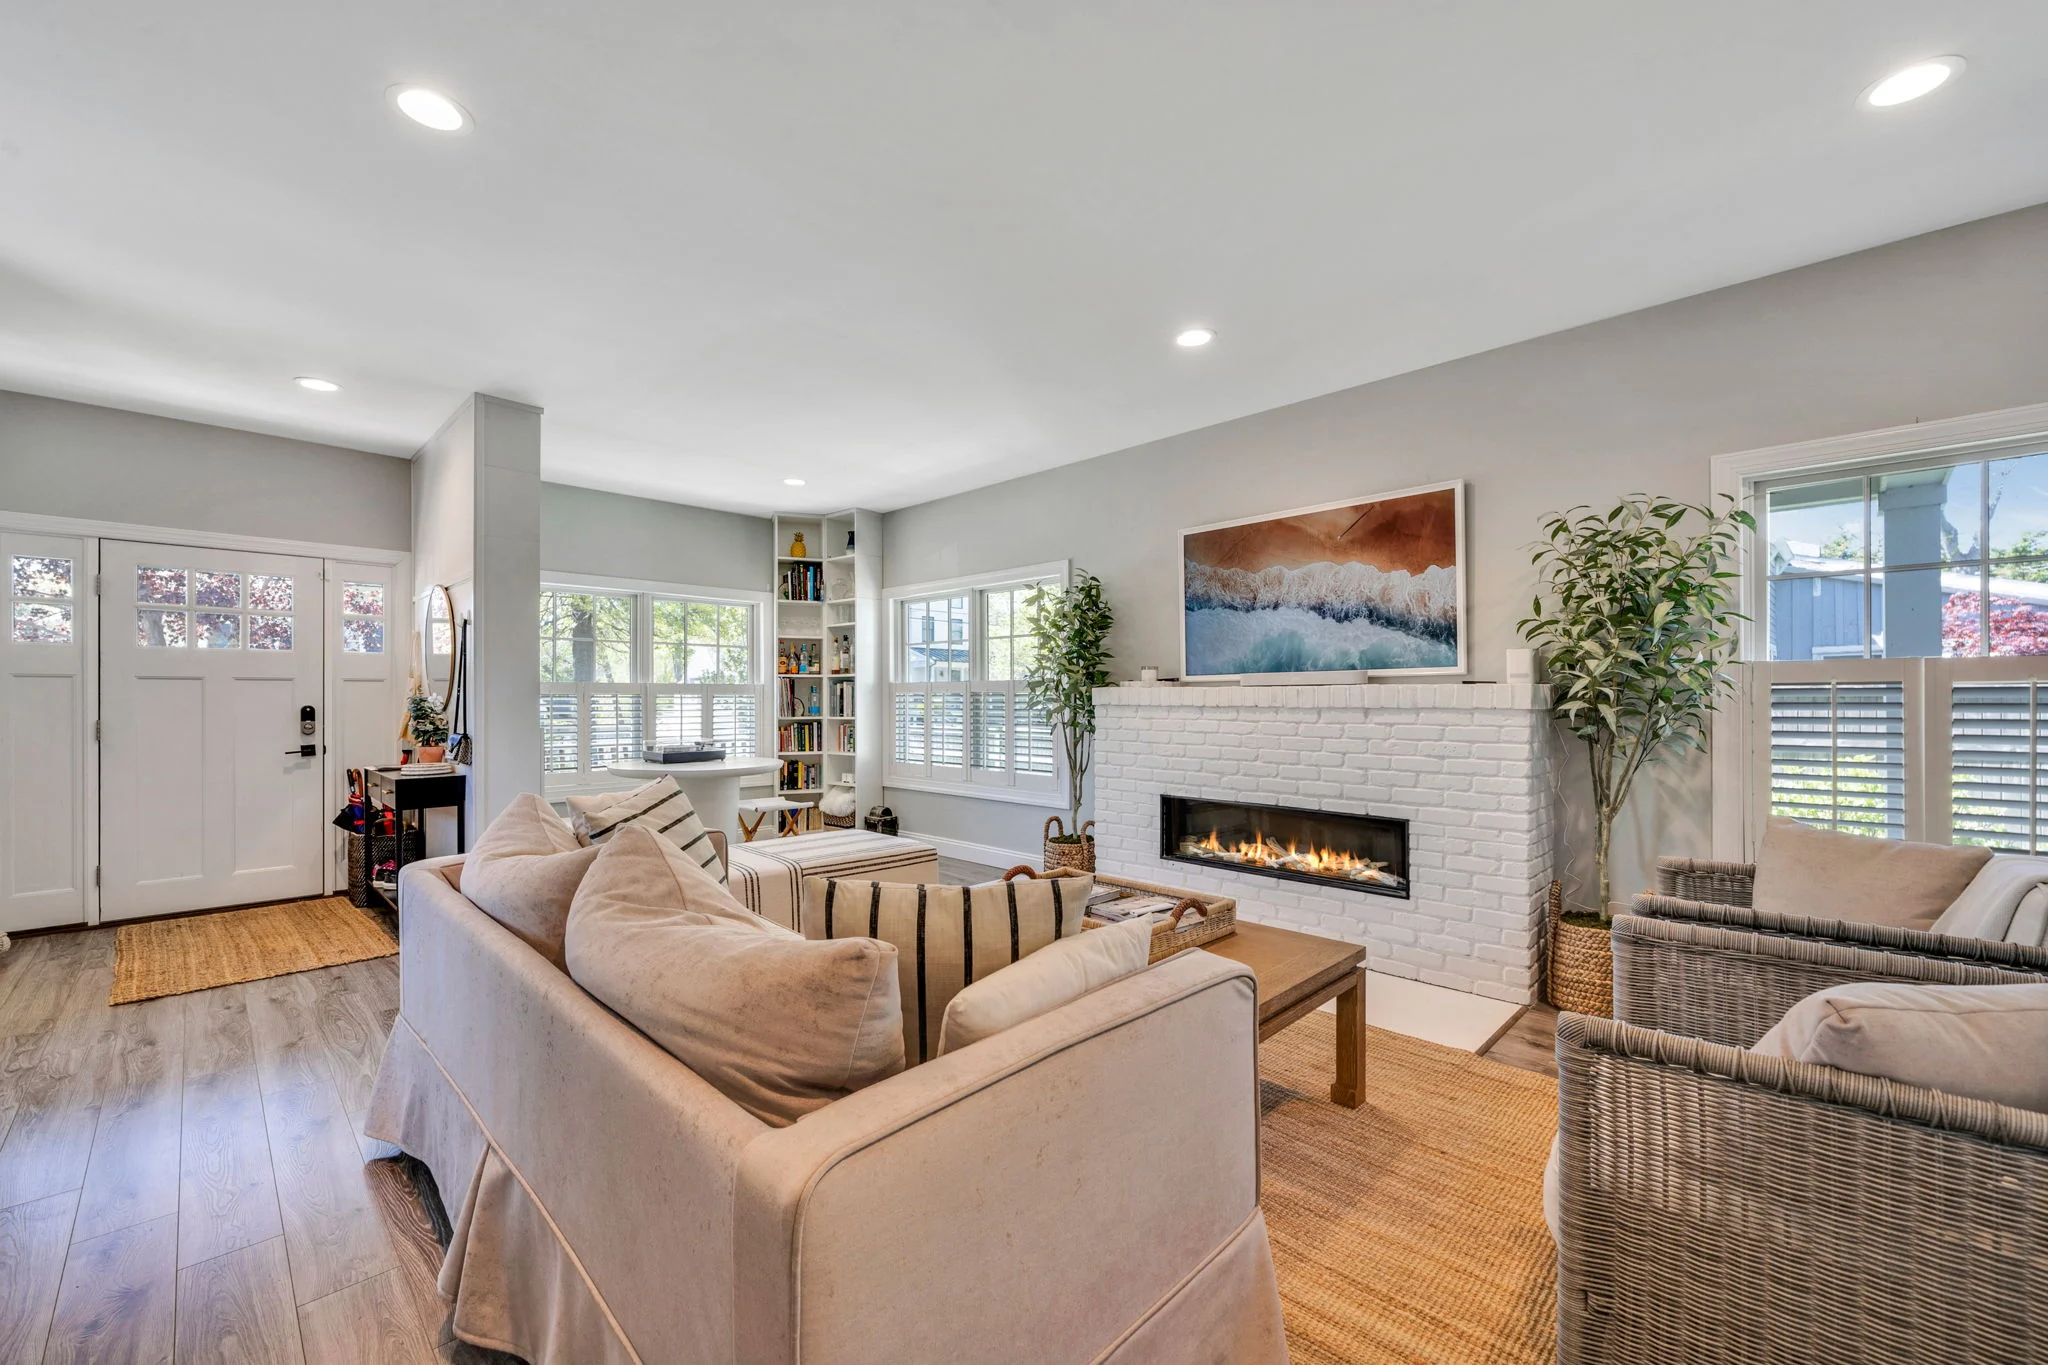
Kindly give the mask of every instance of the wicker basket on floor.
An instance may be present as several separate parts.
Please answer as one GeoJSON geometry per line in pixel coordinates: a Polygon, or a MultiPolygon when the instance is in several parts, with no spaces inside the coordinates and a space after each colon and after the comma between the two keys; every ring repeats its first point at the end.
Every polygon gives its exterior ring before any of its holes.
{"type": "Polygon", "coordinates": [[[830,829],[853,829],[856,821],[856,815],[851,811],[841,815],[835,815],[829,812],[824,812],[821,808],[820,817],[824,827],[830,829]]]}
{"type": "Polygon", "coordinates": [[[1094,838],[1090,832],[1095,822],[1091,820],[1080,825],[1076,832],[1078,838],[1068,838],[1060,816],[1048,817],[1043,828],[1043,864],[1049,870],[1058,867],[1070,867],[1082,872],[1093,872],[1096,866],[1094,838]]]}
{"type": "Polygon", "coordinates": [[[1576,926],[1563,923],[1563,890],[1561,881],[1554,879],[1549,888],[1546,930],[1548,942],[1546,984],[1549,1001],[1561,1010],[1607,1018],[1613,1017],[1613,959],[1609,926],[1576,926]]]}
{"type": "MultiPolygon", "coordinates": [[[[348,836],[347,864],[348,896],[351,904],[359,908],[383,907],[383,901],[372,902],[370,889],[364,883],[362,834],[350,832],[348,836]]],[[[416,825],[404,828],[404,861],[408,863],[422,860],[426,857],[424,831],[416,825]]],[[[397,836],[379,833],[372,838],[372,857],[376,866],[394,860],[397,843],[397,836]]]]}

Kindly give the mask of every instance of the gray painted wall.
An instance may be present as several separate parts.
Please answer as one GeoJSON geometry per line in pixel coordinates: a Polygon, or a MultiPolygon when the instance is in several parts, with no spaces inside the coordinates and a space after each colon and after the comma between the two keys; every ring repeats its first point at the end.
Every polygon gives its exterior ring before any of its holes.
{"type": "MultiPolygon", "coordinates": [[[[1539,513],[1636,491],[1704,498],[1712,455],[2048,400],[2048,204],[1855,254],[889,514],[884,518],[885,582],[905,584],[1068,557],[1102,576],[1117,612],[1115,675],[1130,678],[1143,663],[1178,671],[1177,537],[1180,527],[1460,477],[1468,479],[1473,679],[1498,679],[1532,583],[1526,553],[1539,513]]],[[[1711,819],[1709,773],[1694,764],[1660,772],[1658,789],[1641,793],[1617,842],[1616,893],[1645,885],[1644,867],[1656,853],[1708,855],[1711,819]]],[[[1045,812],[1033,808],[889,789],[906,830],[1030,851],[1045,812]]],[[[1591,857],[1585,826],[1566,820],[1574,881],[1583,882],[1591,857]]],[[[1565,754],[1567,810],[1584,760],[1565,754]]],[[[1203,363],[1229,365],[1227,319],[1223,338],[1203,363]]]]}
{"type": "Polygon", "coordinates": [[[770,519],[544,482],[541,489],[540,551],[543,573],[582,573],[694,586],[764,591],[770,578],[771,528],[770,519]]]}
{"type": "Polygon", "coordinates": [[[409,462],[378,454],[0,390],[0,510],[376,548],[407,549],[411,543],[409,462]]]}

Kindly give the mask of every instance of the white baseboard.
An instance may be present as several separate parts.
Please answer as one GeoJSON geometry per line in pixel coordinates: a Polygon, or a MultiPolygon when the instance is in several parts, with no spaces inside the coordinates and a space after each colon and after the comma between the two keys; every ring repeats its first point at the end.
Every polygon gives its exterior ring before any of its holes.
{"type": "Polygon", "coordinates": [[[941,856],[1006,869],[1021,864],[1036,866],[1042,851],[1026,852],[906,830],[900,833],[905,837],[921,840],[936,847],[941,856]]]}

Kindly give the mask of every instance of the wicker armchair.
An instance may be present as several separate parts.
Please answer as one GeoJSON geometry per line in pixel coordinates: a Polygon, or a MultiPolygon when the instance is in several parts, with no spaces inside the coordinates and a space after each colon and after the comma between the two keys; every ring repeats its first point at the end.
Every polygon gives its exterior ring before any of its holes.
{"type": "Polygon", "coordinates": [[[1558,1359],[1562,1365],[1660,1365],[1680,1361],[1855,1361],[1865,1365],[1916,1365],[1931,1361],[2014,1362],[2048,1360],[2048,1116],[1568,1013],[1558,1024],[1561,1213],[1558,1359]]]}
{"type": "Polygon", "coordinates": [[[1916,930],[1754,909],[1749,905],[1753,865],[1662,858],[1657,868],[1658,892],[1636,895],[1631,914],[1615,917],[1612,936],[1617,1017],[1629,1023],[1736,1047],[1752,1046],[1798,999],[1829,986],[1879,980],[1956,985],[2026,984],[2048,980],[2048,949],[1949,936],[1916,930]]]}

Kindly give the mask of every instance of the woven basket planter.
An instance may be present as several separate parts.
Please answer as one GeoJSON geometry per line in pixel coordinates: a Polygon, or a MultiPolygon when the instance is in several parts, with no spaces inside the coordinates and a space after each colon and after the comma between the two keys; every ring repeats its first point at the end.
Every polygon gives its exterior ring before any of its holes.
{"type": "MultiPolygon", "coordinates": [[[[347,869],[349,901],[358,908],[382,907],[384,902],[380,899],[373,902],[370,889],[363,881],[363,850],[361,833],[350,832],[348,836],[347,869]]],[[[404,831],[404,861],[408,863],[423,860],[425,856],[425,832],[417,826],[407,826],[404,831]]],[[[372,840],[372,857],[376,866],[394,860],[398,836],[377,833],[372,840]]]]}
{"type": "Polygon", "coordinates": [[[1067,837],[1062,820],[1058,816],[1048,817],[1043,828],[1043,866],[1048,872],[1056,867],[1068,867],[1079,871],[1093,873],[1096,867],[1095,842],[1090,831],[1095,823],[1091,820],[1084,823],[1077,830],[1078,838],[1067,837]]]}
{"type": "Polygon", "coordinates": [[[1547,920],[1548,954],[1546,977],[1547,997],[1560,1010],[1601,1017],[1613,1017],[1613,964],[1610,927],[1606,926],[1576,926],[1563,923],[1563,890],[1561,881],[1553,880],[1549,889],[1547,920]]]}

